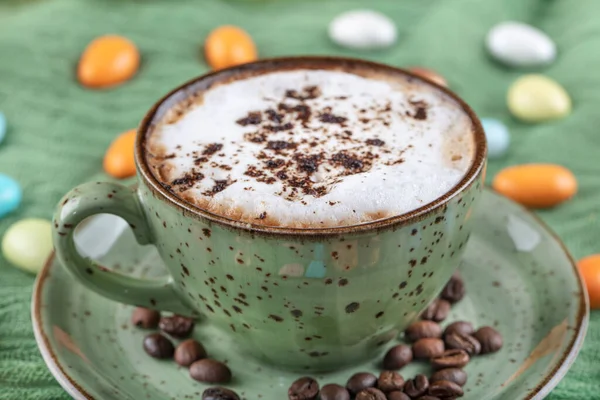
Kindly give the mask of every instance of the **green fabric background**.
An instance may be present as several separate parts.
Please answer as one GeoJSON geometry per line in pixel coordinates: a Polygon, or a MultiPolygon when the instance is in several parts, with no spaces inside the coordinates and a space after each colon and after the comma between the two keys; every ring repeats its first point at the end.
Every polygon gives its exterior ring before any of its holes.
{"type": "MultiPolygon", "coordinates": [[[[481,117],[497,117],[510,126],[513,141],[508,158],[489,163],[488,182],[502,166],[530,162],[555,162],[571,168],[579,179],[580,189],[575,199],[553,210],[540,212],[541,217],[562,237],[576,258],[600,251],[597,243],[600,232],[597,203],[600,198],[600,181],[597,158],[600,147],[600,89],[600,0],[589,0],[274,0],[267,2],[235,0],[0,0],[0,107],[9,121],[8,136],[0,148],[0,172],[13,176],[24,186],[24,200],[18,211],[0,220],[0,236],[10,224],[23,217],[50,217],[55,203],[68,189],[101,173],[102,154],[116,134],[135,126],[152,103],[171,88],[208,70],[199,51],[204,38],[212,28],[225,23],[243,26],[254,37],[262,57],[304,54],[330,54],[358,56],[401,66],[420,65],[435,68],[448,79],[451,88],[471,104],[481,117]],[[548,124],[526,125],[511,119],[504,102],[508,85],[524,71],[507,70],[488,59],[483,46],[484,35],[493,24],[509,19],[529,22],[547,32],[558,44],[559,60],[543,71],[563,84],[573,99],[574,111],[568,118],[548,124]],[[91,39],[106,32],[126,35],[138,44],[144,58],[140,72],[131,82],[112,90],[92,91],[81,88],[74,79],[74,69],[81,51],[91,39]],[[367,5],[385,13],[398,23],[399,43],[387,51],[357,53],[338,48],[327,40],[326,25],[338,12],[367,5]]],[[[0,399],[68,399],[46,368],[34,342],[29,312],[34,277],[11,267],[0,255],[0,399]]],[[[593,313],[585,346],[571,371],[550,396],[551,400],[600,398],[600,368],[596,365],[600,355],[600,314],[593,313]]]]}

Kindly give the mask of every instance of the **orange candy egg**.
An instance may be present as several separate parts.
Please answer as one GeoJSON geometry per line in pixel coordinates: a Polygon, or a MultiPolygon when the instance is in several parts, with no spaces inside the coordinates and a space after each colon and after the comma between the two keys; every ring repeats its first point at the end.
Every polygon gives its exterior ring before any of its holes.
{"type": "Polygon", "coordinates": [[[553,164],[525,164],[506,168],[499,172],[495,177],[492,184],[493,188],[498,192],[525,206],[533,208],[545,208],[555,206],[569,199],[574,196],[577,190],[577,182],[575,177],[567,168],[553,164]]]}
{"type": "Polygon", "coordinates": [[[251,37],[243,30],[234,26],[222,26],[212,31],[206,39],[204,47],[205,56],[208,63],[212,68],[216,70],[254,61],[257,59],[257,52],[256,47],[251,37]]]}
{"type": "Polygon", "coordinates": [[[104,156],[103,166],[106,173],[116,178],[122,179],[133,176],[136,172],[134,156],[134,150],[136,134],[136,128],[120,134],[111,144],[104,156]]]}
{"type": "Polygon", "coordinates": [[[411,67],[409,71],[420,77],[431,81],[441,86],[447,87],[447,83],[446,79],[437,73],[432,70],[426,68],[418,67],[411,67]]]}
{"type": "Polygon", "coordinates": [[[600,309],[600,254],[596,254],[585,257],[578,262],[578,267],[586,285],[590,301],[590,308],[595,309],[600,309]]]}
{"type": "Polygon", "coordinates": [[[78,66],[77,74],[79,82],[83,85],[92,88],[103,88],[117,85],[131,78],[137,72],[140,62],[140,54],[134,43],[126,38],[115,35],[106,35],[95,39],[87,46],[80,59],[78,66]]]}

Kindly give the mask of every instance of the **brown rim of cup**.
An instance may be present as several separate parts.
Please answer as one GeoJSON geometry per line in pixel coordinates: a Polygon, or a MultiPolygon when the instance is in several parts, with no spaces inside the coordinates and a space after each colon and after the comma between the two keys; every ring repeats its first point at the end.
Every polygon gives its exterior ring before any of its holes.
{"type": "Polygon", "coordinates": [[[182,211],[185,215],[211,223],[216,223],[223,227],[259,235],[293,237],[313,238],[347,235],[393,229],[418,221],[439,210],[454,197],[472,184],[485,165],[487,148],[485,136],[481,123],[471,108],[455,94],[446,88],[424,79],[406,70],[379,63],[357,59],[338,57],[303,56],[267,59],[212,72],[193,79],[171,91],[155,103],[145,116],[138,127],[135,145],[135,163],[142,182],[155,194],[182,211]],[[369,222],[345,226],[325,228],[293,228],[261,225],[238,221],[206,211],[175,196],[162,185],[147,165],[145,157],[146,140],[147,134],[169,109],[193,94],[234,78],[254,76],[273,71],[283,71],[292,69],[369,70],[391,76],[396,75],[408,76],[435,87],[448,95],[458,103],[467,114],[472,122],[475,145],[475,154],[472,163],[460,182],[443,195],[431,202],[407,213],[369,222]]]}

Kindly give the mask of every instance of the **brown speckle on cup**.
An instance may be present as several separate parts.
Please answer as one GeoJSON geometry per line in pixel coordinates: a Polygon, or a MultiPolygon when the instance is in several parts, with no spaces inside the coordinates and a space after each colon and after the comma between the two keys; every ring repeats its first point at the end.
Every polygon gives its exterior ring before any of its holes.
{"type": "Polygon", "coordinates": [[[351,314],[349,313],[353,313],[360,308],[360,304],[356,302],[351,302],[353,303],[348,304],[345,308],[346,313],[351,314]]]}

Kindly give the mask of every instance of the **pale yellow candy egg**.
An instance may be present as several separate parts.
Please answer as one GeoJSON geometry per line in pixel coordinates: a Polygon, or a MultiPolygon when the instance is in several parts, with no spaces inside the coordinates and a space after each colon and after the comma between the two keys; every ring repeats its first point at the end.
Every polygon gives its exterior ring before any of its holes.
{"type": "Polygon", "coordinates": [[[509,89],[507,97],[507,104],[510,111],[516,118],[528,122],[541,122],[566,117],[571,111],[571,99],[563,87],[555,81],[543,75],[532,74],[526,75],[516,80],[509,89]]]}
{"type": "Polygon", "coordinates": [[[29,272],[36,273],[42,269],[52,251],[53,247],[51,229],[51,222],[47,220],[31,218],[21,220],[11,225],[5,233],[2,240],[2,252],[5,258],[13,265],[29,272]]]}

